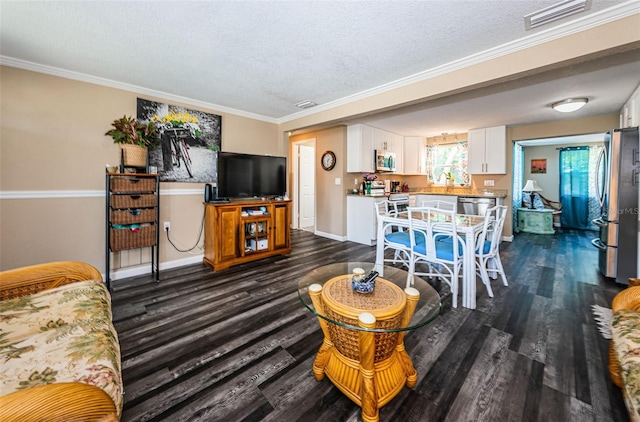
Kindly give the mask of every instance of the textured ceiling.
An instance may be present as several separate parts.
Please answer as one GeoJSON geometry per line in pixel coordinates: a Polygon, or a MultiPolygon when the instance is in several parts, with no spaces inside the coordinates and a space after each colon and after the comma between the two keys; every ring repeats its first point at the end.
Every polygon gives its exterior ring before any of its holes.
{"type": "MultiPolygon", "coordinates": [[[[532,1],[503,0],[489,1],[181,1],[2,1],[0,5],[0,53],[3,58],[74,72],[256,115],[262,118],[280,121],[301,110],[293,104],[308,99],[322,105],[346,98],[559,25],[630,2],[593,0],[591,10],[552,23],[542,28],[525,31],[523,16],[558,2],[558,0],[532,1]]],[[[614,102],[631,93],[630,82],[619,88],[626,90],[614,102]]],[[[627,65],[626,70],[640,70],[637,63],[627,65]]],[[[442,119],[441,112],[433,118],[442,119]]]]}

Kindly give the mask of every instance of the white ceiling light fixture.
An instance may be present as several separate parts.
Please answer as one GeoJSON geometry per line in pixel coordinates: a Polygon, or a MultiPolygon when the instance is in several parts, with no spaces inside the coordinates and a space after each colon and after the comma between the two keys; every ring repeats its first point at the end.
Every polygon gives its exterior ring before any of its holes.
{"type": "Polygon", "coordinates": [[[310,100],[305,100],[295,104],[293,104],[297,107],[305,109],[308,108],[313,107],[317,105],[318,104],[310,100]]]}
{"type": "Polygon", "coordinates": [[[529,30],[534,28],[579,12],[581,12],[591,9],[591,0],[566,0],[535,12],[525,16],[525,30],[529,30]]]}
{"type": "Polygon", "coordinates": [[[565,113],[570,112],[576,111],[580,109],[585,106],[588,102],[588,98],[569,98],[561,101],[555,102],[550,105],[556,111],[565,113]]]}

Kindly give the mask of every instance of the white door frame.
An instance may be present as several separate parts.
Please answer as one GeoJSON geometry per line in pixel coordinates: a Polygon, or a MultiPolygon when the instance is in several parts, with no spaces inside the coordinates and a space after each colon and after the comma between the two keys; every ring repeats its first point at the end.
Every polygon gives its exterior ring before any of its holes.
{"type": "MultiPolygon", "coordinates": [[[[292,194],[292,222],[291,226],[295,229],[299,228],[299,208],[300,204],[299,191],[299,149],[300,145],[309,145],[315,148],[316,138],[306,139],[292,142],[292,171],[293,175],[292,194]]],[[[315,233],[316,221],[314,217],[314,231],[315,233]]],[[[315,200],[314,201],[314,216],[316,207],[315,200]]]]}

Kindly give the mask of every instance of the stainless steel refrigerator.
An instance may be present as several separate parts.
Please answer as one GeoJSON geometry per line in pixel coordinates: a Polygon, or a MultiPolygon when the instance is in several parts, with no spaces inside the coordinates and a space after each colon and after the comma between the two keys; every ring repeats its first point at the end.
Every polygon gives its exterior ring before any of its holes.
{"type": "Polygon", "coordinates": [[[638,248],[638,220],[640,169],[640,147],[638,127],[632,128],[616,129],[606,133],[605,144],[598,162],[598,198],[601,208],[601,216],[592,221],[599,229],[599,237],[592,240],[592,244],[599,249],[599,269],[605,277],[614,278],[617,283],[628,284],[628,278],[637,276],[638,248]]]}

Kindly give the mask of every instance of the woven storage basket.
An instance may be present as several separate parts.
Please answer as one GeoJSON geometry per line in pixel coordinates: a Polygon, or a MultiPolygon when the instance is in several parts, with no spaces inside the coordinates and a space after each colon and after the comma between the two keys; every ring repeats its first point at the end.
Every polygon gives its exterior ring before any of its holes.
{"type": "Polygon", "coordinates": [[[155,221],[156,213],[155,209],[129,209],[125,210],[111,210],[110,214],[111,214],[110,220],[112,224],[133,224],[138,223],[153,222],[155,221]]]}
{"type": "Polygon", "coordinates": [[[111,204],[112,208],[116,208],[120,209],[125,208],[134,208],[155,207],[156,203],[156,195],[152,194],[132,195],[119,195],[112,195],[111,200],[111,204]]]}
{"type": "Polygon", "coordinates": [[[121,144],[120,146],[124,153],[124,165],[127,166],[144,167],[147,163],[147,149],[136,145],[121,144]]]}
{"type": "Polygon", "coordinates": [[[151,192],[155,191],[155,178],[147,178],[125,177],[112,177],[110,183],[110,188],[112,192],[151,192]]]}
{"type": "Polygon", "coordinates": [[[111,251],[119,251],[129,249],[153,246],[155,245],[155,225],[149,225],[151,226],[140,227],[138,231],[133,231],[128,228],[119,229],[111,228],[110,231],[110,245],[111,251]]]}

